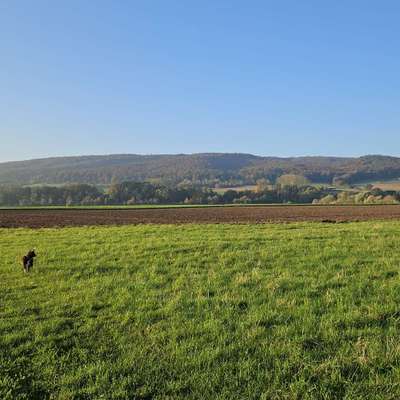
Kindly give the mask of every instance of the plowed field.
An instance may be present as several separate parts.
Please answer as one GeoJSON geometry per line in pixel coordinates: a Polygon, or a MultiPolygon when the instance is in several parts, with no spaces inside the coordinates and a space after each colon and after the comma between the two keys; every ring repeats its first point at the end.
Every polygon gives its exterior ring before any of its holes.
{"type": "Polygon", "coordinates": [[[33,228],[96,225],[156,224],[216,223],[264,223],[306,221],[338,222],[382,219],[400,219],[400,205],[384,205],[382,206],[260,206],[185,208],[131,209],[64,209],[0,210],[0,227],[29,227],[33,228]]]}

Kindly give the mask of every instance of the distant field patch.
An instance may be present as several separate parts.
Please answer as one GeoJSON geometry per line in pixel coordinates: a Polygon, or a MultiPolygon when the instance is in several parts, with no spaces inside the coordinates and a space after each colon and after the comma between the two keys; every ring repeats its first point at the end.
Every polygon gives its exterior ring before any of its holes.
{"type": "Polygon", "coordinates": [[[400,191],[400,180],[393,180],[395,181],[377,182],[373,183],[373,187],[376,188],[378,188],[382,190],[387,190],[400,191]]]}
{"type": "Polygon", "coordinates": [[[230,187],[220,188],[213,188],[212,190],[219,194],[222,194],[230,190],[233,190],[238,192],[241,191],[256,191],[257,187],[257,185],[247,185],[243,186],[230,187]]]}
{"type": "Polygon", "coordinates": [[[337,224],[305,223],[265,225],[150,225],[115,227],[89,227],[54,229],[0,229],[0,399],[342,399],[400,399],[400,277],[399,273],[400,221],[337,224]],[[21,255],[34,245],[39,257],[32,274],[24,275],[19,264],[21,255]]]}

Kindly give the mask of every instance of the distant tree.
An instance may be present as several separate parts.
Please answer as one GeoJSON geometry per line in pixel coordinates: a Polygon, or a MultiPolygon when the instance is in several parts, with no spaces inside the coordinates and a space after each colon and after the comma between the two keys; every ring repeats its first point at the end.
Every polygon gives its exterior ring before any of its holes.
{"type": "Polygon", "coordinates": [[[226,203],[232,203],[234,199],[236,199],[238,196],[238,192],[233,190],[227,190],[222,196],[223,202],[226,203]]]}
{"type": "Polygon", "coordinates": [[[354,196],[354,199],[355,203],[360,204],[364,203],[366,199],[366,193],[362,192],[358,193],[354,196]]]}
{"type": "Polygon", "coordinates": [[[348,191],[341,191],[337,196],[337,203],[344,204],[349,204],[354,203],[354,199],[348,191]]]}
{"type": "Polygon", "coordinates": [[[69,195],[66,199],[65,204],[67,206],[71,206],[75,203],[73,203],[73,199],[72,196],[69,195]]]}
{"type": "Polygon", "coordinates": [[[320,199],[319,203],[322,204],[334,204],[336,201],[337,200],[336,197],[331,194],[330,194],[320,199]]]}
{"type": "Polygon", "coordinates": [[[285,174],[281,176],[277,179],[276,183],[282,186],[299,186],[299,187],[308,185],[310,182],[306,177],[302,175],[292,174],[285,174]]]}
{"type": "Polygon", "coordinates": [[[268,179],[262,178],[263,179],[258,179],[257,182],[256,192],[260,193],[268,189],[271,184],[271,183],[268,179]]]}
{"type": "Polygon", "coordinates": [[[383,198],[383,203],[388,204],[397,204],[399,203],[395,196],[391,195],[388,195],[383,198]]]}

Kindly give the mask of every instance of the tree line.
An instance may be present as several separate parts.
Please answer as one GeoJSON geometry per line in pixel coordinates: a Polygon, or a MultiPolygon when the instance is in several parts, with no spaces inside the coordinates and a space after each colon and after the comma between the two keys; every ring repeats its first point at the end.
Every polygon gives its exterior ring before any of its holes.
{"type": "Polygon", "coordinates": [[[314,199],[312,204],[327,204],[325,205],[334,204],[360,204],[400,204],[400,192],[394,191],[384,191],[376,188],[371,190],[367,191],[354,192],[344,191],[329,194],[320,199],[314,199]]]}
{"type": "Polygon", "coordinates": [[[71,206],[155,204],[250,204],[292,203],[307,204],[375,203],[384,202],[395,203],[400,201],[400,192],[384,191],[377,189],[357,193],[341,192],[331,188],[313,186],[308,184],[298,185],[292,184],[289,179],[289,184],[270,185],[265,181],[260,181],[256,190],[228,190],[223,193],[199,186],[169,186],[144,182],[126,182],[114,184],[104,190],[92,185],[80,184],[61,186],[0,186],[0,206],[71,206]]]}
{"type": "Polygon", "coordinates": [[[242,203],[284,203],[288,202],[299,203],[310,203],[315,199],[320,199],[329,194],[329,191],[311,186],[305,186],[299,187],[294,185],[261,187],[258,191],[245,190],[241,191],[229,190],[224,193],[218,193],[210,189],[198,186],[169,186],[144,182],[124,182],[111,185],[105,191],[93,185],[81,184],[58,186],[0,186],[0,206],[58,206],[121,205],[148,204],[219,204],[242,203]]]}

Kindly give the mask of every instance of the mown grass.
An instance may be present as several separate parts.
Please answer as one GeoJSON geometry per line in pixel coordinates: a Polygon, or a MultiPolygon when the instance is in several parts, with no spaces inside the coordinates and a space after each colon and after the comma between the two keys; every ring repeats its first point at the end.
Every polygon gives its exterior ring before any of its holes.
{"type": "Polygon", "coordinates": [[[342,224],[301,223],[281,225],[214,225],[98,227],[32,230],[24,229],[0,230],[0,399],[260,399],[400,399],[400,289],[399,272],[400,222],[365,222],[342,224]],[[19,257],[33,245],[39,257],[32,273],[24,275],[19,264],[19,257]]]}

